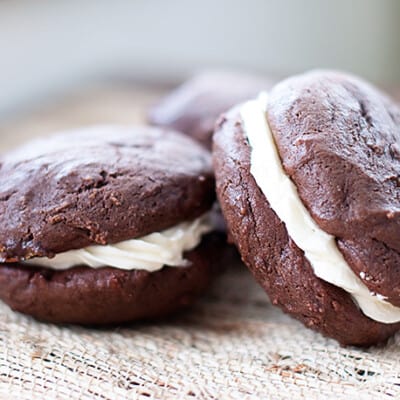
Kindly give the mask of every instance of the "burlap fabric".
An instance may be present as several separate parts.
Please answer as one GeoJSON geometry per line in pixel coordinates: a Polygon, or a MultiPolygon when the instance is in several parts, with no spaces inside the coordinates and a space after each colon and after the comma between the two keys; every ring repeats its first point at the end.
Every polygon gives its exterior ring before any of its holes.
{"type": "MultiPolygon", "coordinates": [[[[219,278],[210,291],[193,309],[170,320],[154,324],[136,324],[107,329],[95,329],[44,324],[12,312],[6,306],[0,305],[0,397],[6,399],[135,399],[250,399],[254,398],[289,399],[361,399],[400,398],[400,334],[383,347],[364,350],[340,347],[336,342],[322,337],[292,320],[270,305],[265,296],[243,266],[234,266],[219,278]]],[[[61,128],[97,122],[131,122],[139,119],[142,107],[154,98],[154,93],[139,90],[116,89],[104,91],[98,91],[37,113],[23,121],[4,124],[0,129],[3,149],[29,136],[61,128]]]]}

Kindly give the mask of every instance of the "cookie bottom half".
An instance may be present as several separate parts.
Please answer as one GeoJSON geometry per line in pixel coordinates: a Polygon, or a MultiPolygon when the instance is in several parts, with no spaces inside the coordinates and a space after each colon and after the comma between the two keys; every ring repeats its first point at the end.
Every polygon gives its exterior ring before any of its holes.
{"type": "Polygon", "coordinates": [[[211,234],[205,236],[199,246],[185,254],[185,258],[191,262],[188,267],[165,267],[155,273],[142,270],[125,270],[108,267],[94,269],[83,265],[66,270],[59,271],[17,263],[0,264],[0,298],[14,310],[34,317],[39,320],[56,323],[99,324],[109,324],[163,317],[191,305],[200,294],[206,289],[213,277],[221,269],[226,249],[223,235],[211,234]]]}

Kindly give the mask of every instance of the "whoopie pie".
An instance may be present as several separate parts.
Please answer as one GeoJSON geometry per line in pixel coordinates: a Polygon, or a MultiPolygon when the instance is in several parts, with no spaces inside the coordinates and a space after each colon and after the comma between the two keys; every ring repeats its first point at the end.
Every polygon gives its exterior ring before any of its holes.
{"type": "Polygon", "coordinates": [[[267,93],[263,93],[255,99],[235,107],[219,120],[214,139],[214,164],[218,196],[228,227],[245,263],[268,294],[272,302],[308,326],[346,345],[366,346],[384,341],[400,328],[400,110],[396,104],[376,88],[354,76],[332,71],[314,71],[284,80],[267,93]]]}
{"type": "Polygon", "coordinates": [[[207,71],[196,75],[168,94],[149,110],[148,119],[150,124],[175,129],[189,135],[209,149],[211,148],[213,131],[215,122],[219,115],[238,103],[250,99],[255,96],[262,90],[271,88],[273,81],[264,77],[231,71],[207,71]]]}
{"type": "Polygon", "coordinates": [[[214,183],[210,154],[193,140],[176,132],[146,127],[100,126],[69,132],[33,141],[1,157],[0,181],[0,298],[13,309],[44,321],[87,324],[105,324],[161,317],[191,303],[206,287],[219,265],[220,238],[213,234],[210,211],[214,202],[214,183]]]}

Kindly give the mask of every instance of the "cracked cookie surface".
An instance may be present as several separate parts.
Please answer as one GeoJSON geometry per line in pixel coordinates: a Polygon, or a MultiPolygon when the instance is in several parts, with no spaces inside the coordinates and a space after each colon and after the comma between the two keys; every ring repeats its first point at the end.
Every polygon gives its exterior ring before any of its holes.
{"type": "Polygon", "coordinates": [[[72,249],[82,248],[89,245],[113,243],[142,236],[155,231],[159,231],[183,221],[193,219],[210,209],[214,199],[214,182],[209,153],[190,139],[177,133],[156,128],[136,127],[100,126],[33,141],[16,150],[5,155],[0,160],[0,178],[2,182],[0,190],[0,255],[2,261],[17,261],[36,256],[49,256],[72,249]]]}

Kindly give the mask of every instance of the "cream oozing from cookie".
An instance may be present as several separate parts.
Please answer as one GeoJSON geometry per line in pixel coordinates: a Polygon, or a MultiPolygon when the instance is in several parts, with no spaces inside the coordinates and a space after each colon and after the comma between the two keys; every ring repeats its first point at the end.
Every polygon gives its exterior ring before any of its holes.
{"type": "Polygon", "coordinates": [[[284,170],[280,158],[274,139],[267,120],[267,107],[268,97],[267,93],[261,93],[258,99],[247,102],[241,108],[240,112],[244,127],[251,149],[251,167],[250,171],[256,182],[280,220],[284,222],[289,235],[299,248],[303,251],[305,256],[310,263],[316,276],[323,280],[343,289],[351,295],[364,314],[374,320],[385,323],[392,323],[400,321],[400,308],[389,303],[384,296],[370,292],[360,279],[352,270],[337,247],[335,237],[321,230],[315,222],[299,197],[296,187],[284,170]]]}
{"type": "Polygon", "coordinates": [[[90,246],[83,249],[73,250],[58,254],[52,258],[41,257],[28,260],[24,263],[41,266],[57,270],[62,270],[81,265],[97,268],[108,266],[128,270],[145,270],[151,272],[159,270],[165,266],[177,267],[188,266],[188,261],[184,259],[184,252],[194,249],[200,242],[203,235],[213,230],[213,225],[209,212],[190,222],[183,222],[173,227],[138,238],[124,241],[115,244],[90,246]]]}

